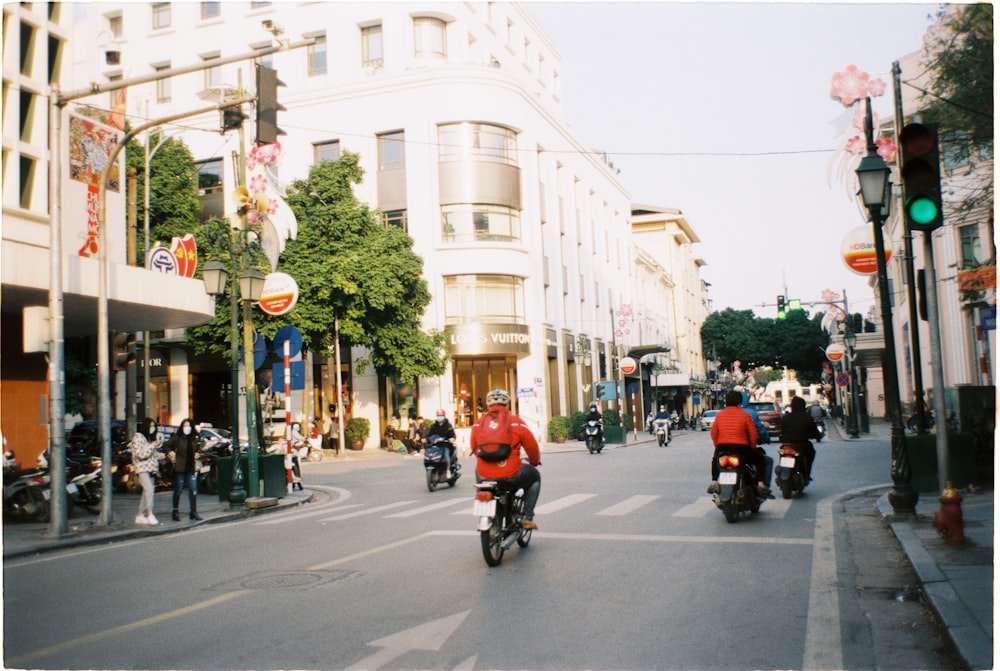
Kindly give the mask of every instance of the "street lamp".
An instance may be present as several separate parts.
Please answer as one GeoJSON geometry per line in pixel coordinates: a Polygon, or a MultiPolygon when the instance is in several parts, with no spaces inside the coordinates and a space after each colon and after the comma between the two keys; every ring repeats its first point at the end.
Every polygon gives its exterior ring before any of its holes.
{"type": "Polygon", "coordinates": [[[891,474],[893,486],[887,497],[895,512],[914,512],[918,497],[912,488],[912,474],[906,450],[903,428],[896,354],[882,226],[883,222],[883,201],[889,188],[889,168],[878,152],[875,144],[870,96],[866,101],[865,129],[867,144],[867,154],[856,169],[863,203],[869,210],[874,235],[884,347],[883,364],[886,402],[891,418],[890,442],[891,450],[891,474]]]}
{"type": "MultiPolygon", "coordinates": [[[[232,408],[233,482],[228,498],[232,506],[242,505],[247,497],[246,479],[242,468],[238,426],[239,414],[239,349],[238,304],[241,296],[245,303],[244,330],[252,330],[252,323],[249,317],[249,304],[259,299],[263,289],[264,275],[255,268],[247,268],[240,275],[238,280],[230,283],[230,316],[232,408]]],[[[233,230],[224,220],[212,219],[206,227],[206,234],[212,247],[224,250],[228,255],[234,277],[240,267],[242,257],[258,247],[252,229],[244,228],[233,230]]],[[[228,275],[226,264],[216,258],[205,262],[202,271],[206,292],[213,296],[225,295],[228,275]]],[[[248,378],[247,391],[247,405],[249,452],[251,484],[256,473],[256,427],[252,388],[248,378]]],[[[248,355],[252,356],[252,347],[248,355]]]]}
{"type": "Polygon", "coordinates": [[[846,351],[846,355],[850,385],[850,412],[848,416],[847,430],[851,438],[859,439],[858,414],[857,383],[856,367],[854,362],[855,348],[857,340],[857,336],[849,326],[843,335],[846,351]]]}

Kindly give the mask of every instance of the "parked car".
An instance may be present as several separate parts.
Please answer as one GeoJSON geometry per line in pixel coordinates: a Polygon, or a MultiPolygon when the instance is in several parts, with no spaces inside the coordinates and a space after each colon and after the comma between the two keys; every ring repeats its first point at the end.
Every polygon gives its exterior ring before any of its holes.
{"type": "MultiPolygon", "coordinates": [[[[74,425],[67,435],[66,448],[68,453],[82,453],[91,456],[100,456],[100,447],[98,439],[98,420],[84,420],[74,425]]],[[[112,455],[127,446],[127,435],[126,426],[123,420],[111,419],[111,435],[112,455]]]]}
{"type": "Polygon", "coordinates": [[[768,431],[772,440],[778,440],[780,436],[781,414],[781,409],[777,402],[773,401],[750,401],[747,406],[756,411],[760,420],[764,424],[768,431]]]}
{"type": "Polygon", "coordinates": [[[710,430],[713,422],[716,416],[719,412],[719,410],[707,410],[702,414],[700,421],[701,430],[704,431],[710,430]]]}

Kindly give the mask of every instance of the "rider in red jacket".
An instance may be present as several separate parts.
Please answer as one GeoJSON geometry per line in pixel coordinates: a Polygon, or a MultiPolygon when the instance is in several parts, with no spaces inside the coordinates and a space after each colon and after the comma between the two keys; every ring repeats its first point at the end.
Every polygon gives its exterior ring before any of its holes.
{"type": "Polygon", "coordinates": [[[537,524],[533,520],[534,510],[540,491],[540,474],[536,467],[541,464],[539,447],[536,439],[520,417],[509,413],[510,396],[506,390],[496,389],[489,392],[486,397],[488,413],[481,416],[472,427],[470,445],[472,453],[477,456],[477,475],[480,480],[502,480],[515,488],[524,488],[524,517],[520,523],[526,529],[538,529],[537,524]],[[494,411],[509,415],[510,429],[515,438],[511,442],[511,455],[504,461],[495,463],[485,461],[478,456],[479,435],[482,430],[482,422],[494,411]],[[530,463],[522,463],[520,448],[523,447],[530,463]]]}
{"type": "Polygon", "coordinates": [[[711,436],[716,449],[713,454],[711,467],[712,481],[708,488],[708,493],[719,492],[718,477],[719,470],[718,456],[721,449],[737,452],[742,455],[746,461],[754,465],[759,478],[758,487],[765,495],[769,495],[769,485],[764,479],[768,473],[766,458],[762,450],[757,447],[757,430],[750,414],[740,408],[743,402],[742,393],[734,390],[725,395],[726,408],[718,413],[712,423],[711,436]]]}

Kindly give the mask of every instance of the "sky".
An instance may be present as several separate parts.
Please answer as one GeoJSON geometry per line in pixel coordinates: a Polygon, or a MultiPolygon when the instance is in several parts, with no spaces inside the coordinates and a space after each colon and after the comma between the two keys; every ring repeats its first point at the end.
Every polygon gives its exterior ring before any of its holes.
{"type": "Polygon", "coordinates": [[[565,120],[583,145],[607,152],[633,202],[681,210],[700,239],[693,251],[706,262],[701,277],[709,283],[713,310],[753,308],[758,316],[775,317],[777,296],[820,302],[824,288],[846,293],[850,311],[866,314],[875,306],[869,277],[852,272],[842,260],[841,245],[848,232],[869,225],[853,194],[857,178],[841,150],[851,112],[830,96],[831,76],[852,64],[889,84],[886,95],[873,99],[875,114],[888,118],[893,115],[891,63],[919,50],[938,4],[862,3],[527,2],[527,8],[551,40],[560,57],[560,80],[565,120]]]}

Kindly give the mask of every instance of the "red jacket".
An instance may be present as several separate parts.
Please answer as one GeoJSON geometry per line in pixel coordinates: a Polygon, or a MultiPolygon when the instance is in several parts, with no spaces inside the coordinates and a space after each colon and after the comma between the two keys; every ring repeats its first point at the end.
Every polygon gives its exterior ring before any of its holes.
{"type": "Polygon", "coordinates": [[[521,467],[520,447],[524,448],[530,463],[536,466],[540,463],[540,453],[537,441],[527,425],[516,415],[510,414],[506,406],[496,405],[489,408],[490,412],[497,411],[509,414],[510,425],[511,431],[514,435],[511,455],[506,461],[494,463],[484,461],[478,458],[479,433],[482,429],[481,424],[488,414],[482,415],[475,423],[472,428],[470,440],[471,452],[477,456],[477,471],[483,479],[504,479],[514,477],[519,471],[521,467]]]}
{"type": "Polygon", "coordinates": [[[711,436],[713,443],[716,447],[725,444],[744,445],[755,449],[757,442],[757,431],[752,418],[749,413],[735,406],[728,406],[717,414],[712,424],[711,431],[711,436]]]}

